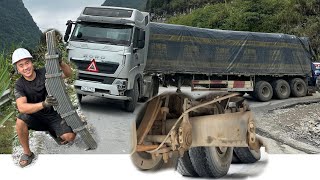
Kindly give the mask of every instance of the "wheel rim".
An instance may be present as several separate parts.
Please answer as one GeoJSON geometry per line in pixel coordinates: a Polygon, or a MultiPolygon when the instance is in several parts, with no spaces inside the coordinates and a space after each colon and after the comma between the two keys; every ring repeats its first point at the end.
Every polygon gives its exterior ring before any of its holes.
{"type": "Polygon", "coordinates": [[[299,82],[296,86],[296,90],[300,93],[303,92],[303,85],[300,83],[299,82]]]}
{"type": "Polygon", "coordinates": [[[285,95],[286,94],[288,93],[288,90],[286,86],[282,85],[280,88],[280,93],[285,95]]]}
{"type": "Polygon", "coordinates": [[[228,147],[215,147],[216,150],[219,157],[224,157],[228,149],[228,147]]]}
{"type": "Polygon", "coordinates": [[[152,169],[156,167],[162,163],[162,155],[157,156],[153,157],[152,156],[151,154],[144,152],[134,152],[131,157],[134,164],[134,165],[140,169],[144,170],[148,170],[152,169]]]}
{"type": "Polygon", "coordinates": [[[270,95],[270,89],[269,88],[265,86],[265,87],[262,88],[262,90],[261,94],[265,97],[269,97],[270,95]]]}

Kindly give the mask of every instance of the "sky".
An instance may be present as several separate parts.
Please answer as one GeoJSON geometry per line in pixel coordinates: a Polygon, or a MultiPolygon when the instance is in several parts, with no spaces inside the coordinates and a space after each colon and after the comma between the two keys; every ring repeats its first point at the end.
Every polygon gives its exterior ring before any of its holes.
{"type": "Polygon", "coordinates": [[[80,14],[84,7],[89,6],[99,6],[106,0],[23,0],[24,5],[26,7],[41,31],[44,31],[50,28],[54,28],[58,30],[63,34],[64,34],[66,28],[66,24],[67,20],[75,20],[80,14]]]}

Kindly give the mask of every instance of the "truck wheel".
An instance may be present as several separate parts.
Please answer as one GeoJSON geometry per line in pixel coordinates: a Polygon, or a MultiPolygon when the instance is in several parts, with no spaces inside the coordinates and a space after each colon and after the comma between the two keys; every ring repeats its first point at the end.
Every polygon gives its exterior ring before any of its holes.
{"type": "Polygon", "coordinates": [[[255,86],[254,89],[254,94],[255,98],[259,100],[259,101],[263,101],[264,102],[268,101],[272,98],[273,94],[272,86],[268,82],[264,81],[258,81],[255,86]]]}
{"type": "Polygon", "coordinates": [[[307,92],[307,87],[305,82],[300,78],[295,78],[290,81],[291,95],[295,97],[302,97],[306,96],[307,92]]]}
{"type": "Polygon", "coordinates": [[[234,150],[234,152],[238,158],[240,162],[240,163],[244,163],[246,164],[250,163],[254,163],[258,161],[259,159],[260,161],[261,155],[260,148],[258,151],[252,150],[251,150],[247,147],[235,147],[234,150]]]}
{"type": "Polygon", "coordinates": [[[135,82],[132,90],[127,91],[126,96],[131,97],[131,101],[128,100],[124,102],[125,110],[129,112],[133,112],[134,111],[137,104],[137,103],[139,96],[139,89],[138,84],[139,83],[135,82]]]}
{"type": "Polygon", "coordinates": [[[193,177],[197,177],[199,176],[196,172],[192,165],[192,163],[190,159],[189,153],[190,152],[186,151],[183,156],[184,157],[182,157],[178,159],[177,170],[181,175],[186,176],[193,177]]]}
{"type": "Polygon", "coordinates": [[[144,152],[136,152],[131,155],[131,159],[134,164],[138,169],[143,170],[157,170],[161,168],[164,163],[162,155],[152,157],[152,155],[148,153],[144,152]]]}
{"type": "Polygon", "coordinates": [[[290,95],[290,87],[288,82],[284,80],[280,79],[279,80],[275,80],[272,84],[273,89],[275,97],[279,99],[287,99],[290,95]]]}
{"type": "Polygon", "coordinates": [[[151,78],[153,79],[153,89],[152,87],[153,91],[153,93],[152,91],[153,95],[152,93],[153,97],[157,95],[158,95],[159,89],[159,82],[160,84],[159,79],[160,78],[156,77],[151,78]]]}
{"type": "Polygon", "coordinates": [[[78,101],[81,105],[83,95],[81,94],[77,94],[78,101]]]}
{"type": "Polygon", "coordinates": [[[241,163],[240,159],[238,158],[234,151],[233,150],[232,163],[233,164],[237,164],[241,163]]]}
{"type": "Polygon", "coordinates": [[[194,147],[196,148],[191,148],[189,151],[190,159],[195,170],[199,176],[204,177],[209,177],[218,178],[222,177],[227,174],[229,168],[232,161],[233,152],[233,148],[231,147],[194,147]]]}
{"type": "Polygon", "coordinates": [[[152,83],[151,88],[147,91],[150,91],[150,95],[149,93],[148,96],[144,96],[139,99],[139,102],[145,102],[152,98],[153,97],[157,95],[158,95],[159,89],[159,78],[155,76],[153,76],[152,79],[152,83]]]}

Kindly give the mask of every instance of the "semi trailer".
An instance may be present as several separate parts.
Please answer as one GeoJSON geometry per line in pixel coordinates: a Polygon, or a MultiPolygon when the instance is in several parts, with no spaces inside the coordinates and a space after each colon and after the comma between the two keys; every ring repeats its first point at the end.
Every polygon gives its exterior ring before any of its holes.
{"type": "Polygon", "coordinates": [[[148,56],[145,73],[156,73],[161,75],[162,81],[166,84],[176,85],[178,88],[183,85],[187,85],[191,86],[192,90],[204,90],[219,91],[223,90],[233,92],[248,93],[260,101],[268,101],[272,98],[283,99],[289,98],[289,96],[300,97],[306,96],[308,92],[312,90],[315,84],[308,82],[315,77],[311,68],[312,62],[315,57],[311,48],[308,38],[284,34],[248,32],[206,29],[184,26],[167,24],[151,23],[150,28],[149,47],[148,56]]]}

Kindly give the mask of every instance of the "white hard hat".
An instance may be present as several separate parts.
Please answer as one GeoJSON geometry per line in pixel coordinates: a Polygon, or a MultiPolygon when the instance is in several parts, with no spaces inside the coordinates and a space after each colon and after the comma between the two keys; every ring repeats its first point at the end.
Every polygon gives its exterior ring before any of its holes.
{"type": "Polygon", "coordinates": [[[23,48],[19,48],[15,50],[12,55],[12,64],[14,64],[19,61],[26,58],[33,58],[29,51],[23,48]]]}

